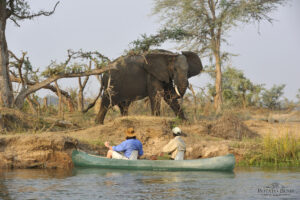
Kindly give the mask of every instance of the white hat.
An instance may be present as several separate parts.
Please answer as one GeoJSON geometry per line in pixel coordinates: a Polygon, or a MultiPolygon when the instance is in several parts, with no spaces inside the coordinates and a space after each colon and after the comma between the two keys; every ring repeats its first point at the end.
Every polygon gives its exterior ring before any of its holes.
{"type": "Polygon", "coordinates": [[[172,132],[176,135],[181,135],[181,131],[182,132],[180,128],[178,127],[174,127],[172,130],[172,132]]]}

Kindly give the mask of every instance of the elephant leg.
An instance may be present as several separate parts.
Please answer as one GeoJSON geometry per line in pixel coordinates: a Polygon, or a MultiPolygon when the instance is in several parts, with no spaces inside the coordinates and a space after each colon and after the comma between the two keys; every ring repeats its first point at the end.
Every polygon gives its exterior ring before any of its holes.
{"type": "Polygon", "coordinates": [[[97,124],[103,124],[104,122],[105,116],[109,108],[110,104],[110,103],[109,99],[105,96],[104,96],[101,101],[101,103],[99,111],[96,117],[95,122],[97,124]]]}
{"type": "Polygon", "coordinates": [[[171,108],[174,112],[176,116],[177,116],[181,119],[186,120],[186,117],[185,116],[182,108],[178,102],[177,98],[172,95],[171,92],[165,92],[164,99],[166,102],[171,108]]]}
{"type": "Polygon", "coordinates": [[[160,109],[161,99],[163,95],[164,92],[163,88],[162,83],[151,75],[150,74],[147,78],[148,86],[148,93],[150,101],[151,107],[151,114],[156,116],[160,116],[160,109]]]}
{"type": "Polygon", "coordinates": [[[157,91],[156,94],[153,94],[149,96],[150,100],[151,107],[151,111],[152,115],[159,116],[160,116],[160,111],[161,99],[163,95],[162,96],[163,91],[157,91]]]}
{"type": "Polygon", "coordinates": [[[128,116],[128,110],[131,102],[129,101],[122,101],[124,102],[120,102],[118,105],[119,108],[122,116],[128,116]]]}

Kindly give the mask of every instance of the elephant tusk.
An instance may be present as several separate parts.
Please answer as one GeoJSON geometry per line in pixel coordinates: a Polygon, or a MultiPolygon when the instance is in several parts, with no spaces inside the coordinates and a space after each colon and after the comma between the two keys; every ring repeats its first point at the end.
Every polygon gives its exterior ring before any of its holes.
{"type": "Polygon", "coordinates": [[[175,85],[175,90],[178,96],[181,96],[178,90],[177,85],[175,85]]]}
{"type": "Polygon", "coordinates": [[[109,76],[109,78],[107,88],[110,88],[111,78],[111,76],[109,76]]]}

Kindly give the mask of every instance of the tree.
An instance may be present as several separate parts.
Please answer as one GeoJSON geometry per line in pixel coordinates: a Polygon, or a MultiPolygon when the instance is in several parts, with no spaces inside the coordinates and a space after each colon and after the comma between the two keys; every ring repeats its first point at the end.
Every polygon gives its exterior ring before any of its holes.
{"type": "Polygon", "coordinates": [[[59,2],[58,1],[51,12],[44,11],[40,11],[37,13],[31,13],[30,6],[27,1],[15,0],[0,0],[0,105],[6,107],[12,107],[13,105],[14,99],[12,85],[10,80],[8,67],[9,61],[8,49],[5,34],[7,20],[11,20],[18,26],[19,26],[18,22],[27,19],[32,19],[39,16],[49,16],[53,14],[59,2]]]}
{"type": "Polygon", "coordinates": [[[171,27],[176,27],[188,33],[193,36],[187,38],[183,41],[184,45],[197,52],[205,56],[209,56],[215,63],[215,71],[216,75],[215,84],[215,90],[214,103],[216,111],[220,111],[222,104],[222,63],[229,54],[225,52],[221,52],[221,44],[226,42],[226,35],[232,28],[241,24],[244,24],[266,20],[272,23],[273,19],[268,14],[273,11],[276,10],[279,5],[284,5],[288,0],[206,0],[154,0],[155,4],[153,12],[155,14],[159,14],[165,22],[164,27],[168,28],[171,27]]]}
{"type": "Polygon", "coordinates": [[[281,85],[273,85],[273,86],[270,90],[264,89],[264,91],[262,95],[262,102],[263,106],[267,107],[268,108],[273,109],[280,108],[280,102],[279,100],[282,96],[284,92],[283,91],[285,87],[285,85],[283,84],[281,85]]]}
{"type": "Polygon", "coordinates": [[[137,39],[130,43],[131,47],[129,50],[125,50],[126,55],[127,54],[142,54],[150,50],[150,47],[157,46],[157,47],[168,40],[176,41],[178,42],[182,40],[186,37],[187,37],[191,36],[186,32],[181,29],[175,28],[168,29],[164,28],[165,29],[159,30],[157,34],[147,36],[146,34],[141,34],[141,39],[137,39]]]}
{"type": "Polygon", "coordinates": [[[298,98],[298,102],[300,105],[300,89],[298,89],[298,93],[296,95],[297,100],[298,98]]]}
{"type": "Polygon", "coordinates": [[[25,99],[29,95],[43,88],[48,89],[54,92],[59,96],[64,97],[60,100],[67,102],[69,104],[69,108],[71,107],[70,103],[71,99],[70,95],[66,92],[55,86],[51,85],[51,84],[59,79],[64,78],[71,78],[84,76],[97,75],[109,70],[115,68],[109,64],[109,59],[98,52],[90,52],[76,51],[68,50],[68,55],[65,61],[60,63],[52,62],[42,73],[38,73],[38,69],[34,71],[28,58],[25,58],[26,52],[22,54],[22,58],[17,58],[11,51],[10,54],[12,58],[9,66],[11,77],[10,79],[15,82],[21,83],[21,87],[20,91],[16,91],[16,96],[14,101],[14,105],[18,108],[22,108],[25,99]],[[84,69],[80,66],[72,64],[72,62],[77,59],[86,60],[92,60],[95,64],[95,69],[84,69]],[[45,77],[43,79],[39,77],[45,77]]]}
{"type": "MultiPolygon", "coordinates": [[[[233,67],[226,67],[224,71],[223,72],[222,80],[223,86],[222,94],[224,102],[225,103],[231,106],[241,106],[241,104],[244,109],[245,108],[250,105],[257,105],[260,99],[259,95],[264,87],[261,85],[257,85],[253,83],[247,78],[245,76],[243,72],[233,67]]],[[[214,85],[210,84],[208,84],[209,92],[211,96],[217,95],[216,94],[214,85]]],[[[215,80],[215,73],[209,73],[213,80],[215,80]]],[[[212,71],[210,70],[208,69],[208,71],[212,71]]]]}
{"type": "MultiPolygon", "coordinates": [[[[89,76],[87,76],[85,77],[83,83],[81,77],[78,77],[78,80],[79,88],[77,101],[78,105],[78,111],[81,112],[84,110],[84,90],[86,86],[89,79],[89,76]]],[[[89,65],[85,65],[84,67],[88,70],[90,70],[92,66],[92,62],[90,60],[89,65]]]]}

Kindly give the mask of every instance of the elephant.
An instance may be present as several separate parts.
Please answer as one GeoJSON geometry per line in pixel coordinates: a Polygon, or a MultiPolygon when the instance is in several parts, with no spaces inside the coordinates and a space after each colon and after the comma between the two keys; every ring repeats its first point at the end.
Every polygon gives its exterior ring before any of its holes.
{"type": "Polygon", "coordinates": [[[104,90],[101,103],[100,108],[95,120],[96,123],[103,124],[105,116],[110,106],[117,105],[120,109],[121,115],[128,115],[128,109],[131,102],[149,97],[150,101],[152,115],[160,116],[160,100],[162,96],[166,102],[180,119],[186,119],[183,111],[178,101],[178,99],[183,97],[189,84],[188,78],[198,75],[202,71],[203,67],[200,58],[196,53],[189,51],[184,51],[179,54],[164,50],[153,50],[143,55],[130,55],[121,57],[112,62],[116,68],[103,74],[102,83],[104,90]]]}

